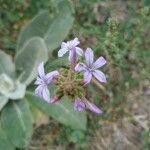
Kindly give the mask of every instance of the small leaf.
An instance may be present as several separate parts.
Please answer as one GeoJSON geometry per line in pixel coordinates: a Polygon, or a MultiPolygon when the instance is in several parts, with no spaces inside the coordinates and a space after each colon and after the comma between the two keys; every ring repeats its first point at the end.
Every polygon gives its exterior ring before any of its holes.
{"type": "Polygon", "coordinates": [[[17,50],[18,51],[20,51],[26,42],[30,39],[34,37],[44,37],[44,35],[47,31],[51,22],[51,20],[50,15],[48,11],[43,11],[41,12],[35,16],[32,20],[23,27],[20,33],[18,41],[17,50]]]}
{"type": "Polygon", "coordinates": [[[13,62],[11,57],[2,51],[0,49],[0,74],[5,73],[9,75],[9,76],[14,78],[15,76],[15,66],[13,62]]]}
{"type": "Polygon", "coordinates": [[[1,74],[0,77],[0,93],[1,93],[6,96],[7,96],[7,94],[15,88],[15,86],[13,80],[6,74],[1,74]]]}
{"type": "Polygon", "coordinates": [[[23,148],[28,145],[31,138],[32,132],[32,116],[30,111],[29,106],[26,100],[24,99],[25,100],[15,101],[10,101],[2,111],[1,115],[1,119],[2,127],[5,131],[9,139],[15,146],[19,148],[23,148]]]}
{"type": "Polygon", "coordinates": [[[8,101],[8,98],[4,96],[0,95],[0,111],[1,111],[8,101]]]}
{"type": "Polygon", "coordinates": [[[24,98],[26,90],[26,86],[24,84],[17,82],[16,85],[15,90],[12,91],[7,94],[7,98],[8,97],[11,99],[16,100],[24,98]]]}
{"type": "Polygon", "coordinates": [[[39,63],[47,61],[48,57],[47,50],[47,48],[42,38],[38,37],[33,37],[35,38],[30,39],[26,44],[17,54],[15,59],[16,69],[20,71],[22,71],[21,76],[19,77],[21,82],[27,85],[34,79],[37,73],[37,68],[39,64],[39,63]]]}
{"type": "Polygon", "coordinates": [[[19,81],[14,81],[6,74],[1,74],[0,77],[0,93],[6,97],[12,99],[19,99],[23,98],[25,94],[26,87],[23,83],[22,85],[19,81]]]}
{"type": "Polygon", "coordinates": [[[46,113],[61,123],[66,124],[64,125],[70,126],[75,129],[80,129],[85,130],[86,128],[86,113],[84,112],[76,112],[73,107],[73,105],[67,98],[63,99],[57,104],[49,104],[38,97],[36,97],[33,93],[29,92],[27,92],[26,97],[30,103],[31,101],[31,103],[36,106],[44,112],[46,113]]]}

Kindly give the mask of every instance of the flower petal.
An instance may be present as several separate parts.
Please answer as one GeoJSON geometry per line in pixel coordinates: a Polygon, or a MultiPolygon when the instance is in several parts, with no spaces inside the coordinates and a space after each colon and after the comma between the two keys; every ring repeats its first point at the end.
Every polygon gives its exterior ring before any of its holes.
{"type": "Polygon", "coordinates": [[[81,56],[83,55],[83,50],[81,48],[77,47],[76,48],[76,53],[81,56]]]}
{"type": "Polygon", "coordinates": [[[67,49],[67,44],[64,42],[62,42],[61,47],[61,49],[67,49]]]}
{"type": "Polygon", "coordinates": [[[78,38],[76,38],[70,41],[72,46],[76,47],[76,46],[80,44],[80,42],[78,38]]]}
{"type": "Polygon", "coordinates": [[[94,57],[93,52],[91,48],[87,48],[85,52],[85,56],[86,62],[89,67],[92,65],[94,57]]]}
{"type": "Polygon", "coordinates": [[[39,85],[35,90],[35,95],[41,97],[42,97],[43,86],[39,85]]]}
{"type": "Polygon", "coordinates": [[[86,105],[85,104],[82,100],[78,98],[78,99],[75,100],[74,104],[74,108],[76,111],[80,111],[79,112],[84,110],[86,105]]]}
{"type": "Polygon", "coordinates": [[[47,74],[46,73],[45,79],[46,77],[46,83],[49,84],[53,78],[59,75],[59,72],[56,70],[51,72],[47,74]]]}
{"type": "Polygon", "coordinates": [[[76,61],[76,53],[75,49],[73,49],[69,51],[69,60],[73,65],[76,61]]]}
{"type": "Polygon", "coordinates": [[[86,84],[90,83],[90,82],[92,78],[92,73],[88,71],[84,72],[84,80],[86,83],[86,84]]]}
{"type": "Polygon", "coordinates": [[[106,64],[106,59],[105,61],[104,57],[99,57],[93,64],[93,69],[97,69],[101,67],[106,64]]]}
{"type": "Polygon", "coordinates": [[[97,80],[100,80],[98,81],[106,83],[107,81],[106,82],[106,77],[104,73],[98,70],[95,70],[93,73],[93,74],[97,80]]]}
{"type": "Polygon", "coordinates": [[[49,102],[50,98],[50,94],[48,88],[46,87],[44,87],[42,93],[42,98],[48,102],[49,102]]]}
{"type": "Polygon", "coordinates": [[[58,53],[58,57],[62,57],[67,51],[68,53],[68,49],[67,48],[63,48],[59,50],[58,53]]]}
{"type": "Polygon", "coordinates": [[[37,77],[35,83],[33,84],[38,85],[39,85],[43,83],[43,80],[41,78],[37,77]]]}
{"type": "Polygon", "coordinates": [[[40,63],[38,67],[38,71],[40,78],[44,79],[45,75],[44,68],[44,63],[42,63],[44,62],[40,63]]]}
{"type": "Polygon", "coordinates": [[[86,69],[86,65],[82,63],[80,63],[75,66],[75,71],[81,72],[79,71],[85,71],[86,69]]]}
{"type": "Polygon", "coordinates": [[[101,109],[99,108],[94,104],[88,101],[86,101],[86,107],[92,111],[93,112],[97,113],[98,114],[102,114],[103,113],[101,109]]]}

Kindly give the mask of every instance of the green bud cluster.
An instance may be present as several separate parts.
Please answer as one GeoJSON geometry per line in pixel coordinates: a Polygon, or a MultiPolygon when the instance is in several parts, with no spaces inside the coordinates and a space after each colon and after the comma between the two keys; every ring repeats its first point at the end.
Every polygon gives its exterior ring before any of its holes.
{"type": "Polygon", "coordinates": [[[56,95],[59,97],[66,96],[73,100],[74,99],[78,97],[84,97],[85,95],[85,88],[82,86],[84,85],[83,81],[83,77],[82,73],[75,72],[74,70],[67,68],[62,68],[59,70],[60,74],[59,76],[56,80],[56,84],[58,88],[57,92],[56,90],[56,95]]]}

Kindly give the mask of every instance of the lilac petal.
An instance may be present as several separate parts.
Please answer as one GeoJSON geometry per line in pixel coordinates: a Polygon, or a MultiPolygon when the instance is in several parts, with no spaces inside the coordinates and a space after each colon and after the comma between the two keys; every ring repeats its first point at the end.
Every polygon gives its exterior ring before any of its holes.
{"type": "Polygon", "coordinates": [[[102,57],[99,57],[93,64],[93,69],[97,69],[101,67],[106,64],[106,60],[102,57]]]}
{"type": "Polygon", "coordinates": [[[86,69],[86,65],[82,63],[80,63],[75,66],[75,71],[81,72],[79,71],[85,71],[86,69]]]}
{"type": "Polygon", "coordinates": [[[39,85],[35,90],[35,95],[41,97],[42,97],[43,86],[39,85]]]}
{"type": "Polygon", "coordinates": [[[88,101],[86,101],[86,107],[92,111],[93,112],[97,113],[98,114],[102,114],[103,113],[101,109],[99,108],[94,104],[88,101]]]}
{"type": "Polygon", "coordinates": [[[37,85],[39,85],[43,83],[43,80],[40,78],[38,76],[34,84],[37,85]]]}
{"type": "Polygon", "coordinates": [[[98,70],[95,70],[93,73],[93,74],[97,80],[100,80],[98,81],[106,83],[107,81],[106,82],[106,77],[104,73],[98,70]]]}
{"type": "Polygon", "coordinates": [[[59,50],[58,53],[58,57],[62,57],[67,51],[68,53],[68,49],[67,48],[63,48],[59,50]]]}
{"type": "Polygon", "coordinates": [[[67,44],[64,42],[62,42],[61,47],[61,49],[66,49],[67,48],[67,44]]]}
{"type": "Polygon", "coordinates": [[[76,46],[80,44],[80,40],[79,42],[78,38],[76,38],[71,41],[72,46],[76,47],[76,46]]]}
{"type": "Polygon", "coordinates": [[[78,99],[75,100],[74,104],[74,108],[76,111],[80,111],[79,112],[84,110],[86,105],[85,104],[82,100],[78,98],[78,99]]]}
{"type": "Polygon", "coordinates": [[[69,61],[74,64],[76,61],[76,53],[75,49],[73,49],[69,51],[69,61]]]}
{"type": "Polygon", "coordinates": [[[38,71],[40,78],[42,78],[43,79],[45,75],[44,68],[44,63],[42,63],[44,62],[40,63],[38,67],[38,71]]]}
{"type": "Polygon", "coordinates": [[[53,78],[59,75],[59,73],[56,69],[56,71],[53,71],[47,74],[46,73],[45,79],[46,77],[46,83],[49,84],[52,80],[53,78]]]}
{"type": "Polygon", "coordinates": [[[76,48],[76,53],[81,56],[83,55],[83,50],[81,48],[77,47],[76,48]]]}
{"type": "Polygon", "coordinates": [[[91,48],[87,48],[87,50],[85,52],[85,56],[86,62],[89,67],[92,65],[94,57],[93,52],[91,48]]]}
{"type": "Polygon", "coordinates": [[[86,83],[86,84],[90,83],[90,82],[92,78],[92,73],[88,71],[84,72],[84,80],[86,83]]]}
{"type": "Polygon", "coordinates": [[[48,102],[49,102],[50,98],[50,94],[48,88],[46,87],[44,87],[42,93],[42,98],[48,102]]]}

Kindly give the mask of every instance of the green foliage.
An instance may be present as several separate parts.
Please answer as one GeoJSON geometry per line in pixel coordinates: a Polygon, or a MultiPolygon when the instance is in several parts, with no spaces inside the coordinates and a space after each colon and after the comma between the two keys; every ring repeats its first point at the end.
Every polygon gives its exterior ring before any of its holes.
{"type": "Polygon", "coordinates": [[[2,51],[0,49],[0,74],[5,73],[11,77],[14,77],[15,75],[15,66],[13,62],[12,63],[12,58],[8,55],[2,51]]]}
{"type": "Polygon", "coordinates": [[[86,116],[85,112],[78,113],[76,112],[75,111],[72,104],[69,100],[65,98],[61,100],[58,104],[53,104],[55,105],[48,104],[30,92],[29,91],[26,95],[26,97],[28,100],[30,102],[35,106],[42,110],[44,112],[51,116],[55,119],[61,123],[66,124],[64,125],[70,126],[75,129],[80,129],[85,130],[86,128],[86,116]]]}
{"type": "Polygon", "coordinates": [[[0,112],[2,110],[5,105],[8,101],[8,98],[4,96],[0,95],[0,112]]]}
{"type": "Polygon", "coordinates": [[[64,57],[60,57],[59,59],[53,59],[52,61],[48,61],[46,65],[46,70],[52,71],[51,70],[63,67],[67,65],[68,63],[68,58],[64,57]]]}
{"type": "Polygon", "coordinates": [[[1,115],[1,119],[2,127],[7,135],[9,140],[17,147],[23,148],[23,147],[27,146],[30,140],[32,133],[33,128],[32,125],[32,115],[30,111],[29,106],[26,100],[24,98],[23,100],[14,102],[15,101],[10,101],[2,111],[1,115]],[[10,126],[11,124],[11,128],[10,126]]]}
{"type": "Polygon", "coordinates": [[[62,42],[62,38],[63,40],[69,32],[71,27],[72,27],[73,23],[73,17],[67,12],[63,13],[61,13],[61,14],[57,16],[55,20],[53,20],[53,22],[49,28],[49,29],[44,37],[44,39],[46,43],[49,50],[49,51],[54,49],[58,47],[58,45],[62,42]]]}
{"type": "Polygon", "coordinates": [[[26,42],[30,39],[34,37],[38,37],[36,36],[43,38],[47,31],[50,25],[52,20],[48,11],[43,11],[38,14],[31,20],[22,28],[20,33],[19,35],[17,47],[17,51],[20,51],[26,42]]]}
{"type": "Polygon", "coordinates": [[[0,150],[15,150],[14,146],[13,145],[13,144],[8,141],[8,138],[6,134],[3,130],[1,126],[1,122],[0,124],[0,150]]]}
{"type": "Polygon", "coordinates": [[[40,62],[46,62],[48,58],[48,53],[47,48],[42,38],[38,37],[34,37],[29,40],[28,40],[21,50],[17,52],[15,59],[16,69],[21,72],[19,79],[20,81],[26,85],[28,85],[35,77],[37,73],[37,68],[40,62]]]}
{"type": "MultiPolygon", "coordinates": [[[[113,1],[97,0],[87,1],[89,0],[71,1],[76,9],[76,13],[71,7],[67,0],[45,0],[44,2],[41,0],[32,0],[28,1],[18,0],[13,1],[9,0],[0,0],[0,33],[1,37],[0,44],[0,48],[7,50],[7,53],[13,54],[16,48],[15,64],[13,63],[12,58],[2,51],[0,51],[0,106],[1,118],[3,126],[0,126],[0,149],[5,150],[14,150],[16,146],[21,147],[28,145],[31,135],[28,131],[28,128],[31,133],[31,113],[28,105],[30,104],[46,113],[61,123],[76,129],[74,130],[68,131],[70,127],[63,126],[59,124],[59,130],[57,144],[68,144],[70,148],[74,144],[78,145],[77,149],[82,149],[81,146],[86,140],[84,132],[85,131],[75,130],[78,129],[86,130],[86,117],[85,113],[75,113],[70,102],[66,101],[67,99],[63,99],[60,104],[54,106],[46,103],[34,96],[32,92],[26,93],[26,98],[21,98],[20,95],[24,96],[23,92],[28,84],[28,89],[32,89],[33,85],[29,85],[33,80],[37,73],[37,66],[40,61],[47,61],[48,55],[49,52],[50,59],[46,65],[46,70],[49,71],[66,65],[69,59],[65,58],[60,58],[56,60],[52,55],[52,54],[56,55],[54,51],[69,32],[73,24],[74,17],[71,15],[75,15],[76,19],[73,30],[70,34],[70,36],[79,36],[83,45],[86,43],[92,48],[93,46],[98,58],[102,54],[107,60],[108,87],[106,87],[105,92],[103,92],[95,86],[90,87],[90,93],[87,93],[88,97],[94,100],[97,104],[102,106],[104,113],[101,118],[102,122],[106,120],[116,121],[125,116],[124,110],[126,107],[125,103],[126,99],[126,94],[132,93],[132,88],[138,87],[142,88],[140,84],[141,80],[149,79],[150,65],[149,36],[150,15],[149,7],[150,1],[146,0],[137,2],[127,1],[127,11],[125,20],[117,20],[113,18],[106,19],[111,16],[113,1]],[[14,103],[26,120],[23,120],[27,133],[24,132],[21,121],[15,108],[14,103]],[[22,24],[26,24],[22,29],[19,35],[18,42],[16,42],[16,38],[22,24]],[[104,18],[102,22],[97,21],[97,17],[104,18]],[[36,14],[37,14],[34,18],[29,21],[27,21],[36,14]],[[140,5],[145,2],[145,7],[140,5]],[[14,129],[10,126],[13,122],[14,129]],[[134,74],[139,77],[134,78],[134,74]],[[8,76],[7,80],[4,76],[8,76]],[[30,125],[27,122],[29,119],[30,125]],[[21,80],[24,84],[20,83],[21,80]],[[61,136],[59,135],[65,133],[61,136]]],[[[99,124],[100,118],[88,115],[88,132],[90,129],[92,133],[101,131],[95,131],[95,127],[99,124]]],[[[143,142],[143,149],[148,150],[149,148],[149,131],[144,131],[141,139],[143,142]]],[[[119,13],[117,9],[116,19],[119,13]]],[[[89,137],[93,137],[90,132],[89,137]]]]}
{"type": "Polygon", "coordinates": [[[8,98],[11,98],[12,100],[19,99],[23,98],[25,94],[26,86],[18,81],[14,81],[8,76],[6,75],[8,74],[1,74],[0,77],[0,90],[2,95],[8,98]]]}
{"type": "Polygon", "coordinates": [[[150,140],[149,142],[150,136],[150,129],[148,130],[143,132],[142,135],[143,146],[144,150],[149,150],[150,148],[150,140]]]}
{"type": "Polygon", "coordinates": [[[58,46],[66,36],[69,32],[73,24],[73,20],[74,20],[69,4],[69,2],[65,1],[60,1],[56,6],[56,7],[58,10],[60,6],[58,5],[61,5],[61,11],[58,12],[53,15],[54,16],[50,15],[48,11],[44,11],[40,13],[29,22],[22,30],[19,36],[18,45],[17,50],[19,51],[30,38],[37,36],[41,37],[45,42],[47,46],[49,54],[50,52],[51,54],[52,50],[53,50],[58,47],[58,46]]]}
{"type": "MultiPolygon", "coordinates": [[[[73,24],[74,17],[72,15],[72,11],[70,8],[70,3],[67,1],[57,1],[57,4],[54,6],[57,8],[53,15],[46,11],[42,11],[27,24],[22,29],[20,33],[17,48],[15,59],[14,58],[15,64],[10,57],[5,52],[0,51],[0,100],[1,120],[3,132],[0,137],[0,148],[11,150],[15,147],[22,148],[26,147],[29,143],[33,130],[33,123],[32,116],[28,102],[32,103],[50,116],[51,116],[58,121],[73,128],[86,129],[86,113],[78,114],[73,109],[71,102],[63,101],[59,105],[55,106],[44,103],[39,99],[31,92],[30,93],[33,100],[29,97],[28,101],[24,97],[26,88],[33,80],[37,74],[37,68],[40,62],[45,62],[48,60],[48,53],[51,54],[55,48],[57,48],[61,41],[63,41],[66,36],[71,28],[73,24]],[[63,9],[60,11],[56,11],[59,10],[60,4],[63,9]],[[5,134],[5,136],[2,135],[5,134]]],[[[52,59],[52,55],[49,55],[52,59]]]]}

